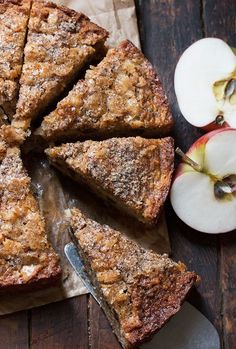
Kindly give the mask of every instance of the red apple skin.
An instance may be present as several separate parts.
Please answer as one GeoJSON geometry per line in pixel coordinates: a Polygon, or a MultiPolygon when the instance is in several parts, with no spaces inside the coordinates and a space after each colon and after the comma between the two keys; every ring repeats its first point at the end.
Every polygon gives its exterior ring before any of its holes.
{"type": "MultiPolygon", "coordinates": [[[[232,131],[232,130],[236,131],[236,128],[229,128],[231,127],[223,128],[222,127],[220,128],[207,133],[199,138],[198,140],[194,142],[186,153],[186,155],[190,157],[191,159],[191,154],[195,149],[200,147],[202,145],[204,146],[208,141],[211,138],[215,135],[219,133],[224,132],[232,131]]],[[[181,175],[184,171],[184,166],[186,166],[187,165],[183,162],[181,162],[177,168],[173,178],[173,182],[172,180],[173,183],[177,177],[181,175]]]]}
{"type": "Polygon", "coordinates": [[[211,132],[215,130],[219,130],[227,128],[230,128],[230,125],[226,122],[223,123],[223,125],[215,124],[217,123],[213,122],[203,127],[201,127],[202,130],[206,132],[211,132]]]}

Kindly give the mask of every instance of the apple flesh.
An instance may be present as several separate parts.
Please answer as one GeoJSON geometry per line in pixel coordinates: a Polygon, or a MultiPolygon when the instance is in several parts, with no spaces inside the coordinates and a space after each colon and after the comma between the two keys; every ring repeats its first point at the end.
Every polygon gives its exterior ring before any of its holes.
{"type": "Polygon", "coordinates": [[[187,157],[194,162],[193,165],[182,162],[177,169],[170,193],[170,199],[174,210],[181,220],[196,230],[207,233],[223,233],[236,229],[236,129],[229,128],[211,132],[203,136],[193,144],[186,154],[187,157]],[[194,163],[198,164],[198,168],[194,167],[194,163]]]}
{"type": "Polygon", "coordinates": [[[236,57],[232,49],[222,40],[215,38],[205,38],[196,42],[184,51],[177,64],[175,72],[174,83],[177,99],[181,112],[188,122],[195,126],[200,127],[207,131],[219,128],[230,127],[236,128],[236,57]]]}

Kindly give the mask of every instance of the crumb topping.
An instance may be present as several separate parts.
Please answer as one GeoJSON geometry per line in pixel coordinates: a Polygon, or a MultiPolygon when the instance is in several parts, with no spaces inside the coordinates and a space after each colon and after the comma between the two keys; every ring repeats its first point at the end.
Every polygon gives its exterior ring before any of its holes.
{"type": "Polygon", "coordinates": [[[42,279],[46,279],[60,274],[60,269],[58,257],[48,242],[45,230],[45,224],[44,220],[40,214],[38,206],[35,199],[32,194],[30,186],[30,179],[24,169],[20,156],[20,151],[16,148],[8,148],[5,156],[0,166],[0,289],[9,286],[25,284],[42,279]]]}
{"type": "Polygon", "coordinates": [[[78,73],[83,66],[96,54],[96,47],[98,44],[102,45],[108,34],[105,30],[90,22],[86,16],[64,7],[58,6],[52,3],[47,3],[40,1],[34,1],[32,6],[29,23],[29,28],[26,45],[24,50],[25,60],[20,81],[20,92],[15,119],[24,121],[23,128],[28,129],[31,119],[36,117],[51,103],[52,103],[78,73]]]}
{"type": "Polygon", "coordinates": [[[121,207],[125,207],[132,211],[140,219],[149,222],[155,221],[159,214],[168,193],[173,169],[173,161],[174,157],[173,142],[171,138],[166,138],[157,140],[138,137],[129,137],[127,138],[114,138],[99,142],[93,141],[89,141],[73,143],[68,143],[61,146],[49,149],[46,151],[52,161],[63,167],[63,163],[90,184],[102,190],[102,192],[119,203],[121,207]]]}
{"type": "Polygon", "coordinates": [[[150,250],[144,249],[135,242],[130,240],[121,233],[87,218],[77,209],[71,209],[71,225],[74,233],[84,257],[88,262],[88,267],[91,267],[94,277],[97,281],[103,297],[112,309],[119,321],[121,334],[132,344],[137,344],[160,328],[167,320],[174,313],[179,309],[184,297],[193,284],[196,279],[196,275],[186,271],[186,267],[181,263],[176,263],[168,258],[167,255],[159,255],[150,250]]]}
{"type": "Polygon", "coordinates": [[[128,41],[124,41],[118,48],[113,48],[108,51],[107,55],[101,63],[87,71],[84,81],[79,81],[67,97],[58,103],[57,109],[44,118],[39,133],[46,138],[56,140],[61,137],[72,136],[79,136],[83,133],[87,135],[95,132],[102,133],[138,129],[147,129],[161,133],[169,131],[172,125],[172,120],[166,96],[165,95],[162,86],[151,65],[141,52],[132,44],[128,41]]]}
{"type": "Polygon", "coordinates": [[[23,54],[25,39],[30,8],[31,4],[31,0],[2,0],[0,3],[0,33],[1,31],[0,40],[0,106],[9,117],[12,117],[15,112],[16,106],[16,102],[19,89],[19,80],[22,68],[23,54]]]}

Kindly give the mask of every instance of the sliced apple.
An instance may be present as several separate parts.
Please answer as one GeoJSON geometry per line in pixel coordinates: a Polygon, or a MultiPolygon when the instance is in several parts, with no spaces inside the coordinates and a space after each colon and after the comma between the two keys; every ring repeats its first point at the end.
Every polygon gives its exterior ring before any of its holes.
{"type": "Polygon", "coordinates": [[[215,38],[205,38],[196,42],[186,49],[180,58],[176,67],[174,82],[177,99],[181,112],[188,122],[196,126],[209,130],[221,127],[236,127],[236,57],[231,48],[222,40],[215,38]]]}
{"type": "Polygon", "coordinates": [[[186,154],[187,159],[179,165],[171,188],[170,197],[173,208],[180,219],[193,228],[199,231],[207,233],[221,233],[230,231],[236,229],[236,129],[227,128],[217,131],[210,132],[202,137],[194,143],[186,154]],[[195,167],[194,163],[199,165],[195,167]],[[193,165],[190,161],[194,161],[193,165]]]}

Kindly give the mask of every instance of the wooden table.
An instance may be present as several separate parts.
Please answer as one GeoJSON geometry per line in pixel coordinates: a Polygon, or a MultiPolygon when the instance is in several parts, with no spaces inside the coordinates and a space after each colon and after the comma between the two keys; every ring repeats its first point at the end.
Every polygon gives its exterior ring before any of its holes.
{"type": "MultiPolygon", "coordinates": [[[[156,68],[163,82],[172,107],[175,120],[174,136],[178,145],[185,151],[202,133],[187,123],[180,114],[175,98],[173,86],[173,73],[178,58],[185,48],[195,41],[205,36],[215,36],[223,39],[233,46],[236,46],[236,0],[136,0],[136,5],[142,45],[143,51],[156,68]]],[[[184,225],[175,215],[168,203],[167,208],[167,216],[174,259],[184,261],[190,269],[194,270],[202,276],[202,282],[199,288],[191,294],[190,301],[200,309],[213,323],[217,328],[221,336],[222,348],[229,349],[236,349],[236,235],[232,233],[219,236],[210,236],[198,233],[184,225]]],[[[60,349],[64,348],[73,349],[116,349],[120,348],[103,313],[90,296],[82,296],[39,308],[14,314],[0,318],[0,349],[60,349]]]]}

